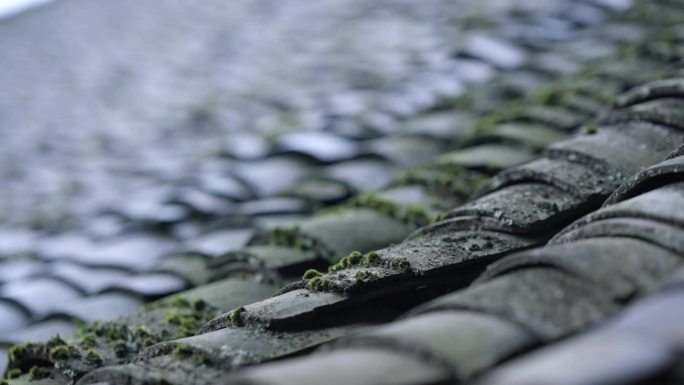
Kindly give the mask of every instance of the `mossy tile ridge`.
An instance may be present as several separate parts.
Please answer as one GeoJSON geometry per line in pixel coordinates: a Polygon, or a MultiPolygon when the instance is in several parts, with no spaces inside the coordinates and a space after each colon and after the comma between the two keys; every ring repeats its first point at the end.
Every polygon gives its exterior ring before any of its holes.
{"type": "MultiPolygon", "coordinates": [[[[464,286],[490,262],[514,251],[530,247],[549,238],[547,227],[561,227],[580,215],[598,208],[603,200],[625,180],[635,161],[620,170],[620,160],[613,158],[610,151],[602,153],[599,148],[610,145],[606,138],[587,132],[554,146],[576,156],[548,157],[548,165],[523,167],[519,175],[512,173],[465,207],[483,207],[480,212],[453,210],[454,217],[416,232],[403,243],[369,254],[352,252],[330,273],[308,273],[306,279],[283,294],[245,307],[240,316],[242,323],[234,325],[230,312],[205,325],[203,332],[210,333],[233,327],[264,328],[269,332],[306,328],[319,320],[327,319],[349,307],[380,297],[388,298],[421,286],[452,287],[464,286]],[[588,175],[586,186],[564,183],[562,172],[588,175]],[[525,212],[509,202],[528,202],[538,193],[541,200],[525,212]],[[610,172],[612,185],[603,186],[596,174],[610,172]],[[454,282],[455,271],[466,281],[454,282]],[[498,204],[503,212],[496,214],[492,208],[498,204]]],[[[594,272],[580,258],[572,263],[558,263],[553,269],[541,262],[524,269],[512,269],[510,273],[484,278],[471,288],[427,303],[414,313],[464,309],[499,317],[518,326],[519,331],[532,335],[537,343],[561,336],[601,320],[618,311],[621,301],[638,293],[676,263],[668,251],[662,251],[658,267],[651,266],[650,275],[637,279],[633,271],[646,265],[636,257],[631,264],[625,264],[619,274],[632,284],[602,283],[602,278],[615,276],[614,266],[604,260],[594,272]],[[554,307],[559,298],[576,303],[575,307],[554,307]],[[593,294],[602,290],[600,297],[593,294]]],[[[667,156],[673,149],[659,142],[656,146],[642,148],[641,160],[667,156]]],[[[651,126],[641,126],[627,130],[605,129],[606,135],[628,139],[651,126]]],[[[648,252],[659,256],[648,244],[629,245],[618,250],[648,252]]],[[[610,243],[606,241],[590,250],[610,256],[610,243]]]]}
{"type": "MultiPolygon", "coordinates": [[[[615,321],[613,328],[608,324],[593,332],[535,353],[527,353],[542,345],[554,343],[557,339],[578,333],[620,313],[627,303],[648,293],[675,270],[684,266],[684,254],[675,252],[665,243],[627,235],[595,234],[587,233],[587,237],[578,236],[566,242],[520,252],[506,257],[491,265],[483,275],[469,287],[431,300],[413,309],[401,319],[334,342],[327,348],[303,358],[286,360],[242,370],[227,379],[225,383],[287,384],[293,378],[298,378],[306,368],[315,371],[319,362],[326,362],[326,372],[338,370],[345,364],[341,359],[351,352],[378,351],[392,352],[396,358],[357,364],[357,370],[361,372],[392,368],[404,360],[417,361],[432,368],[413,380],[411,384],[431,384],[451,381],[468,382],[484,375],[502,361],[518,355],[523,355],[484,380],[486,384],[523,385],[537,378],[557,379],[561,384],[569,377],[582,384],[599,383],[605,377],[636,382],[640,378],[662,378],[657,375],[676,375],[677,360],[669,353],[681,348],[675,318],[667,317],[658,322],[656,310],[670,317],[681,310],[680,286],[670,284],[665,294],[657,294],[655,302],[646,301],[648,311],[626,313],[615,321]],[[579,370],[567,371],[554,366],[565,357],[584,352],[607,365],[598,367],[583,357],[571,364],[579,370]],[[596,354],[598,346],[606,343],[611,354],[596,354]],[[597,382],[582,382],[585,373],[590,373],[597,382]],[[621,349],[627,349],[635,354],[623,355],[621,349]],[[652,327],[663,322],[664,328],[652,327]]],[[[674,172],[671,178],[632,198],[599,209],[590,217],[617,219],[639,218],[660,226],[669,226],[682,235],[684,223],[664,214],[657,205],[639,205],[639,212],[627,210],[613,211],[622,204],[649,199],[649,194],[678,190],[684,183],[682,175],[674,172]]],[[[665,193],[659,197],[663,205],[677,206],[684,198],[682,194],[665,193]]],[[[585,217],[573,225],[575,229],[592,224],[585,217]]],[[[357,381],[366,384],[374,383],[370,373],[357,381]]],[[[390,376],[392,385],[403,383],[400,378],[390,376]]],[[[344,383],[344,379],[331,379],[332,383],[344,383]]]]}

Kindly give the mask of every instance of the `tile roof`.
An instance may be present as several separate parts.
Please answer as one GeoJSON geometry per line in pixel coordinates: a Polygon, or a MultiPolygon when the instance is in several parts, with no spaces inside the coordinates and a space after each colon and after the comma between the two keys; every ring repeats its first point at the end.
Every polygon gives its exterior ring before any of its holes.
{"type": "MultiPolygon", "coordinates": [[[[261,135],[239,134],[221,156],[204,163],[199,174],[173,180],[158,180],[95,217],[90,227],[51,234],[35,233],[7,234],[0,262],[0,350],[10,383],[249,384],[427,384],[450,383],[505,384],[554,384],[681,383],[680,291],[684,192],[682,188],[684,121],[681,112],[684,82],[676,73],[681,50],[677,1],[640,1],[623,13],[620,1],[572,1],[546,15],[511,15],[501,20],[501,37],[477,32],[459,54],[461,76],[475,83],[460,99],[443,98],[421,114],[398,102],[393,111],[406,121],[394,130],[335,124],[326,132],[284,132],[267,141],[261,135]]],[[[339,114],[355,106],[343,98],[334,103],[339,114]]]]}

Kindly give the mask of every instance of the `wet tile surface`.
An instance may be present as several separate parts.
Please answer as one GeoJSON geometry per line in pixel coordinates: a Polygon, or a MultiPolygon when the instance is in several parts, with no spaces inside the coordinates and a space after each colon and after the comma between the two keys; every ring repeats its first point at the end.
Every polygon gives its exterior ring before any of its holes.
{"type": "MultiPolygon", "coordinates": [[[[610,329],[574,343],[571,335],[619,313],[628,302],[653,290],[680,262],[682,220],[675,209],[683,199],[677,167],[648,168],[668,155],[682,139],[677,84],[653,85],[624,96],[621,108],[580,129],[580,135],[562,141],[608,104],[603,97],[637,81],[629,74],[636,66],[595,65],[630,40],[648,39],[649,28],[631,14],[612,21],[623,0],[565,1],[553,6],[512,3],[484,19],[465,19],[456,39],[439,18],[427,28],[430,10],[445,6],[439,0],[421,5],[363,4],[354,9],[365,15],[344,33],[364,38],[358,52],[327,47],[310,48],[305,38],[283,63],[306,71],[276,70],[258,60],[255,68],[236,68],[210,86],[202,73],[177,86],[187,90],[188,101],[174,101],[172,112],[152,102],[148,111],[138,111],[140,142],[128,142],[122,137],[100,139],[118,159],[90,163],[83,186],[82,225],[49,217],[65,199],[39,190],[17,207],[26,209],[36,196],[46,196],[45,206],[34,205],[38,230],[0,230],[0,354],[13,342],[47,340],[55,334],[71,336],[77,321],[127,322],[121,333],[159,333],[165,344],[149,347],[102,344],[107,369],[87,377],[83,384],[169,377],[171,383],[225,383],[244,378],[269,383],[418,383],[468,381],[505,361],[514,367],[527,350],[566,336],[570,346],[520,365],[555,384],[581,384],[577,372],[591,379],[659,376],[674,364],[669,352],[682,344],[676,322],[679,299],[656,294],[657,303],[638,308],[610,329]],[[551,246],[511,258],[506,254],[541,244],[572,221],[595,209],[625,180],[622,199],[570,226],[551,246]],[[205,139],[189,143],[187,134],[167,131],[166,148],[147,147],[143,122],[158,127],[191,127],[205,139]],[[552,80],[560,76],[586,76],[587,61],[600,78],[592,89],[579,83],[567,89],[552,80]],[[304,351],[305,355],[229,375],[229,369],[304,351]],[[125,192],[104,179],[102,169],[118,169],[125,192]],[[183,294],[140,311],[141,304],[187,289],[183,294]],[[397,45],[381,47],[374,34],[390,33],[397,45]],[[503,102],[527,96],[523,108],[502,109],[503,102]],[[420,65],[400,68],[405,47],[420,65]],[[360,58],[349,75],[336,62],[355,60],[360,58]],[[647,328],[656,313],[664,326],[655,332],[647,328]],[[492,267],[468,289],[444,294],[470,284],[487,265],[492,267]],[[506,168],[487,185],[472,182],[506,168]],[[577,354],[587,357],[566,367],[558,364],[577,354]],[[310,350],[333,339],[340,339],[325,351],[310,350]],[[315,55],[321,68],[303,65],[315,55]],[[467,199],[454,191],[480,191],[467,199]],[[374,191],[343,203],[348,196],[374,191]],[[236,91],[249,82],[253,91],[236,91]],[[412,308],[400,321],[387,323],[412,308]],[[133,156],[136,147],[149,150],[133,156]],[[633,372],[620,371],[628,362],[633,372]],[[627,179],[639,171],[641,180],[627,179]],[[595,365],[603,355],[612,359],[595,365]]],[[[302,8],[287,1],[288,12],[302,12],[315,31],[340,4],[302,8]]],[[[60,161],[44,170],[35,186],[60,185],[60,161]]],[[[251,7],[239,2],[205,10],[219,21],[227,8],[240,14],[251,7]]],[[[283,29],[280,20],[254,42],[253,59],[267,47],[257,41],[283,29]]],[[[220,44],[213,42],[211,54],[200,47],[185,47],[221,62],[220,44]]],[[[527,383],[513,368],[498,384],[527,383]]],[[[637,77],[656,78],[656,65],[647,64],[637,77]]],[[[115,79],[122,86],[112,101],[137,88],[115,79]]],[[[133,5],[105,5],[116,13],[133,5]]],[[[130,25],[149,25],[135,16],[130,25]]],[[[169,71],[188,67],[175,62],[169,71]]],[[[9,122],[24,121],[11,114],[9,122]]]]}

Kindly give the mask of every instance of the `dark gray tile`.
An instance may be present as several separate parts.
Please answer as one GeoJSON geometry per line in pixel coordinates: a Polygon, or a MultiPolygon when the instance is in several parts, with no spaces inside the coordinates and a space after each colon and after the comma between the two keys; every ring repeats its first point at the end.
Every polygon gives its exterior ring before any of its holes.
{"type": "Polygon", "coordinates": [[[344,346],[348,339],[355,346],[365,346],[371,349],[380,345],[395,347],[397,351],[417,349],[427,351],[450,365],[453,371],[460,374],[461,379],[466,380],[483,371],[492,367],[510,355],[535,344],[534,337],[516,325],[486,314],[464,311],[443,311],[407,318],[377,327],[369,331],[332,344],[344,346]]]}
{"type": "Polygon", "coordinates": [[[387,161],[372,159],[358,159],[338,163],[324,168],[325,175],[332,179],[345,183],[357,191],[377,190],[387,186],[395,173],[395,169],[387,161]]]}
{"type": "Polygon", "coordinates": [[[231,201],[198,189],[192,188],[182,188],[174,194],[170,201],[171,202],[186,206],[196,213],[201,215],[214,216],[219,216],[231,213],[234,207],[231,201]]]}
{"type": "Polygon", "coordinates": [[[12,301],[0,300],[0,333],[18,329],[26,325],[28,321],[28,314],[15,303],[12,301]]]}
{"type": "Polygon", "coordinates": [[[310,175],[310,170],[308,162],[294,156],[285,155],[281,155],[258,161],[248,162],[244,162],[234,165],[234,172],[236,176],[245,181],[260,197],[269,196],[292,187],[306,176],[310,175]]]}
{"type": "Polygon", "coordinates": [[[142,298],[120,293],[107,293],[89,297],[85,297],[63,303],[52,308],[49,315],[64,315],[84,322],[107,321],[120,317],[132,315],[138,312],[143,303],[142,298]]]}
{"type": "Polygon", "coordinates": [[[664,79],[651,82],[637,86],[620,95],[616,103],[617,106],[622,107],[626,107],[656,99],[671,97],[680,97],[684,96],[684,79],[680,78],[671,78],[669,79],[664,79]]]}
{"type": "Polygon", "coordinates": [[[608,175],[593,170],[580,164],[554,159],[541,158],[517,167],[505,170],[493,177],[485,186],[481,193],[489,192],[519,183],[532,182],[538,182],[547,183],[566,192],[580,197],[587,202],[599,199],[603,201],[620,185],[618,180],[611,180],[608,175]]]}
{"type": "Polygon", "coordinates": [[[125,290],[147,298],[157,298],[177,292],[186,288],[187,284],[185,280],[174,274],[164,273],[146,273],[132,276],[109,287],[108,290],[125,290]]]}
{"type": "Polygon", "coordinates": [[[10,255],[27,253],[33,251],[33,245],[38,235],[29,230],[15,229],[2,229],[0,232],[0,256],[5,256],[10,255]]]}
{"type": "Polygon", "coordinates": [[[256,216],[272,214],[289,214],[306,213],[309,209],[307,202],[301,199],[296,198],[276,197],[268,198],[253,200],[239,204],[236,208],[236,213],[248,216],[256,216]]]}
{"type": "Polygon", "coordinates": [[[321,162],[336,162],[353,158],[358,152],[358,144],[351,140],[339,136],[324,132],[316,131],[310,132],[302,132],[286,134],[278,138],[277,142],[278,148],[282,151],[288,151],[300,153],[311,157],[321,162]]]}
{"type": "Polygon", "coordinates": [[[0,345],[6,345],[27,342],[45,342],[54,336],[59,335],[64,338],[69,337],[74,333],[76,326],[72,321],[63,320],[61,319],[54,319],[39,322],[26,327],[25,328],[4,333],[0,333],[0,345]]]}
{"type": "Polygon", "coordinates": [[[476,168],[482,168],[492,170],[498,170],[519,165],[534,159],[534,155],[528,149],[518,148],[503,144],[484,144],[455,151],[439,156],[437,159],[438,164],[448,166],[452,165],[457,167],[476,168]]]}
{"type": "Polygon", "coordinates": [[[105,241],[94,244],[92,249],[87,253],[77,256],[74,260],[85,265],[95,266],[123,268],[138,271],[149,269],[156,264],[160,257],[169,252],[175,247],[175,243],[163,237],[141,233],[142,234],[130,235],[105,241]]]}
{"type": "Polygon", "coordinates": [[[229,136],[223,152],[227,155],[239,159],[256,159],[266,156],[270,151],[270,147],[267,141],[261,136],[255,133],[245,132],[234,132],[229,136]]]}
{"type": "Polygon", "coordinates": [[[479,60],[460,58],[453,60],[452,64],[454,68],[454,75],[461,79],[464,83],[471,84],[475,83],[476,84],[485,82],[492,79],[496,75],[496,71],[491,65],[479,60]]]}
{"type": "Polygon", "coordinates": [[[67,262],[56,262],[51,265],[50,275],[57,277],[69,282],[80,288],[85,292],[91,294],[96,293],[114,284],[125,280],[130,276],[130,272],[126,272],[119,269],[103,268],[91,268],[67,262]]]}
{"type": "Polygon", "coordinates": [[[151,271],[158,272],[170,273],[183,278],[194,286],[199,286],[208,282],[212,274],[209,265],[209,258],[201,254],[191,253],[177,253],[166,257],[151,271]]]}
{"type": "Polygon", "coordinates": [[[183,248],[189,251],[196,252],[211,256],[217,256],[224,253],[237,250],[245,246],[247,242],[254,234],[254,230],[247,228],[239,228],[237,229],[223,229],[210,232],[194,238],[185,243],[183,248]]]}
{"type": "Polygon", "coordinates": [[[433,158],[435,154],[442,153],[445,148],[445,143],[441,140],[427,137],[415,136],[405,136],[394,136],[381,138],[365,143],[368,154],[378,154],[400,165],[407,167],[433,158]]]}
{"type": "MultiPolygon", "coordinates": [[[[332,308],[347,301],[347,297],[338,293],[316,292],[301,289],[289,292],[253,303],[245,305],[242,317],[247,324],[257,324],[276,328],[286,324],[292,325],[303,319],[311,318],[315,313],[332,308]]],[[[225,328],[231,324],[231,313],[226,313],[211,321],[202,327],[202,332],[208,332],[225,328]]]]}
{"type": "Polygon", "coordinates": [[[673,353],[665,346],[647,338],[629,334],[604,332],[587,334],[524,356],[500,368],[480,382],[481,385],[527,385],[532,383],[542,385],[580,385],[637,384],[663,370],[672,360],[673,353]]]}
{"type": "Polygon", "coordinates": [[[0,284],[6,282],[21,279],[42,273],[46,271],[46,264],[38,261],[22,260],[9,260],[0,262],[0,284]]]}
{"type": "MultiPolygon", "coordinates": [[[[440,140],[453,141],[457,141],[466,137],[468,133],[468,129],[475,123],[476,119],[472,113],[464,111],[450,111],[446,112],[434,112],[422,114],[407,120],[401,123],[397,130],[407,135],[421,135],[440,140]]],[[[384,138],[377,139],[378,142],[389,141],[397,136],[391,135],[384,138]]]]}
{"type": "Polygon", "coordinates": [[[59,280],[45,277],[39,277],[35,278],[27,278],[10,282],[0,288],[0,297],[7,298],[17,301],[28,309],[35,315],[42,315],[49,311],[55,304],[73,299],[82,296],[81,292],[59,280]]]}
{"type": "Polygon", "coordinates": [[[311,178],[303,181],[286,192],[285,195],[290,196],[294,196],[327,204],[338,202],[346,198],[350,195],[350,190],[344,183],[322,178],[311,178]]]}
{"type": "Polygon", "coordinates": [[[249,369],[227,378],[226,384],[242,381],[249,383],[280,385],[307,385],[322,384],[337,385],[348,384],[367,385],[387,383],[395,385],[428,384],[450,383],[455,380],[449,371],[440,366],[417,360],[415,356],[403,354],[387,349],[356,349],[352,347],[347,349],[298,358],[279,363],[278,362],[249,369]]]}
{"type": "Polygon", "coordinates": [[[560,16],[569,21],[585,26],[598,24],[604,21],[605,13],[599,8],[588,4],[580,3],[570,3],[561,10],[560,16]]]}
{"type": "Polygon", "coordinates": [[[37,247],[38,252],[44,259],[51,260],[77,260],[81,258],[86,258],[95,248],[95,243],[86,235],[74,232],[70,232],[51,236],[44,237],[38,242],[37,247]]]}
{"type": "Polygon", "coordinates": [[[493,225],[497,224],[510,231],[521,232],[532,232],[546,229],[550,230],[555,226],[563,226],[579,216],[582,212],[577,212],[577,208],[583,203],[578,197],[550,185],[539,183],[522,183],[509,186],[485,195],[450,212],[449,217],[454,218],[458,217],[477,216],[485,219],[493,225]]]}
{"type": "Polygon", "coordinates": [[[525,326],[540,338],[547,339],[555,339],[602,320],[616,312],[620,308],[596,288],[567,274],[551,269],[539,267],[515,271],[495,279],[443,296],[417,307],[413,312],[426,312],[441,309],[469,309],[499,315],[505,319],[525,326]]]}
{"type": "Polygon", "coordinates": [[[235,178],[229,175],[222,173],[210,173],[204,172],[195,178],[197,178],[197,182],[196,186],[201,190],[215,195],[217,196],[235,200],[244,200],[250,198],[251,194],[248,188],[235,178]]]}
{"type": "Polygon", "coordinates": [[[477,58],[503,69],[513,69],[522,66],[526,59],[526,55],[523,50],[507,42],[491,37],[483,35],[473,35],[468,38],[464,52],[470,56],[477,58]]]}
{"type": "Polygon", "coordinates": [[[357,209],[351,208],[314,216],[297,224],[300,233],[316,240],[333,254],[328,257],[337,258],[342,257],[356,250],[367,252],[387,245],[391,243],[399,242],[409,233],[410,229],[405,223],[374,210],[362,208],[357,209]]]}

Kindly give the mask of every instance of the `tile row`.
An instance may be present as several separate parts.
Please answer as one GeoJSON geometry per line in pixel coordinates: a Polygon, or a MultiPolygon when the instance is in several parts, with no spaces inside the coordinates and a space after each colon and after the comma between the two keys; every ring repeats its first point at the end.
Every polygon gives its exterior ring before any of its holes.
{"type": "MultiPolygon", "coordinates": [[[[644,122],[636,109],[632,119],[624,118],[626,106],[598,120],[594,129],[587,125],[583,134],[550,146],[542,161],[534,161],[500,174],[481,190],[478,198],[450,212],[446,220],[422,229],[400,245],[364,255],[352,253],[326,275],[307,273],[305,280],[277,296],[235,309],[204,324],[199,335],[154,345],[144,350],[132,364],[99,369],[85,376],[82,383],[128,380],[142,382],[163,376],[170,381],[211,382],[224,375],[222,370],[288,355],[339,337],[366,330],[363,325],[388,321],[402,310],[427,300],[443,291],[468,284],[485,265],[510,252],[531,246],[551,237],[547,227],[559,228],[601,204],[628,176],[672,151],[672,144],[683,141],[677,127],[644,122]],[[652,140],[644,146],[626,146],[636,154],[627,161],[623,154],[610,150],[614,142],[629,143],[648,136],[652,140]],[[568,183],[563,173],[571,175],[579,183],[568,183]],[[198,362],[208,365],[201,373],[195,370],[198,362]],[[526,212],[510,202],[530,205],[526,212]],[[442,226],[450,227],[444,234],[439,232],[442,226]],[[615,123],[617,114],[624,120],[615,123]]],[[[417,314],[464,309],[477,314],[463,316],[461,322],[492,329],[504,328],[503,336],[522,330],[538,343],[552,339],[607,316],[618,310],[617,298],[630,297],[635,287],[619,287],[604,294],[611,300],[593,298],[586,292],[594,287],[584,284],[587,277],[569,274],[565,269],[551,269],[545,266],[527,269],[512,269],[511,273],[489,274],[468,289],[432,301],[413,312],[417,314]],[[564,297],[580,301],[579,310],[559,308],[559,314],[548,313],[552,301],[564,297]],[[479,313],[485,313],[497,319],[481,322],[479,313]]],[[[373,375],[374,368],[386,373],[388,367],[414,368],[412,379],[418,381],[419,374],[431,375],[436,361],[443,371],[448,367],[445,358],[417,360],[409,366],[410,358],[440,356],[429,349],[417,349],[411,341],[394,343],[392,338],[369,336],[370,352],[363,350],[365,337],[353,337],[349,341],[361,341],[359,351],[338,353],[351,357],[374,358],[366,363],[374,367],[358,372],[373,375]]],[[[94,366],[130,360],[142,343],[118,355],[106,346],[111,328],[122,323],[91,326],[96,345],[104,360],[80,370],[87,373],[94,366]]],[[[124,321],[126,325],[147,324],[157,338],[163,340],[174,334],[184,333],[182,316],[176,323],[154,321],[154,310],[124,321]]],[[[181,309],[195,327],[207,314],[196,315],[196,304],[185,300],[170,310],[163,306],[165,319],[181,309]]],[[[286,376],[276,366],[273,382],[301,381],[305,373],[298,374],[305,364],[287,363],[286,376]]],[[[327,251],[313,241],[322,237],[298,237],[301,251],[327,251]],[[308,250],[307,239],[315,246],[308,250]]],[[[238,290],[208,301],[214,311],[227,308],[219,302],[239,299],[238,290]]],[[[281,231],[272,234],[277,242],[290,243],[294,234],[281,231]]],[[[661,253],[663,262],[654,275],[673,267],[667,253],[661,253]]],[[[530,343],[520,341],[501,354],[509,354],[530,343]]],[[[325,366],[313,366],[333,370],[340,357],[332,357],[325,366]]],[[[475,366],[467,369],[461,376],[470,376],[484,368],[475,366]]],[[[244,274],[250,267],[243,264],[232,269],[244,274]]],[[[254,371],[267,374],[274,366],[263,366],[254,371]]],[[[273,242],[260,244],[262,253],[273,242]]],[[[603,250],[608,241],[592,246],[603,250]]],[[[450,314],[445,316],[444,325],[451,324],[450,314]]],[[[316,360],[322,357],[315,355],[302,360],[316,360]]],[[[456,371],[451,363],[449,377],[456,371]]],[[[392,334],[398,340],[404,333],[392,334]]],[[[315,383],[323,378],[311,377],[315,383]]],[[[641,100],[635,106],[650,102],[641,100]]],[[[230,276],[224,283],[234,282],[230,276]]],[[[254,258],[243,254],[244,259],[254,258]]]]}

